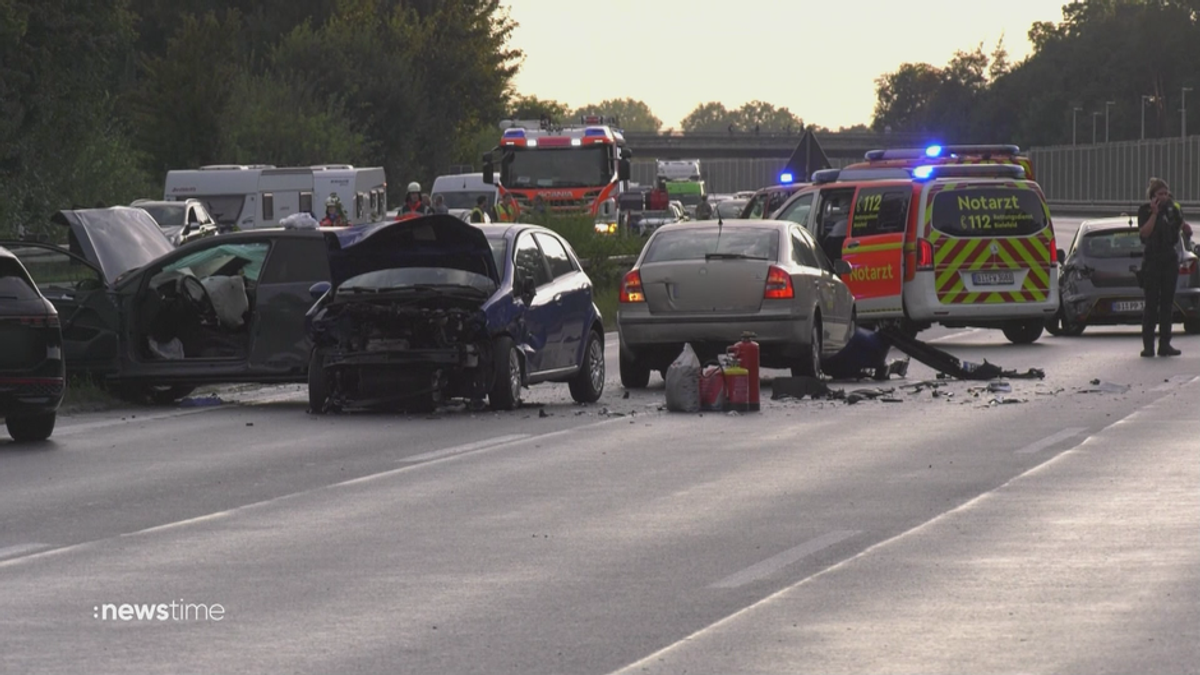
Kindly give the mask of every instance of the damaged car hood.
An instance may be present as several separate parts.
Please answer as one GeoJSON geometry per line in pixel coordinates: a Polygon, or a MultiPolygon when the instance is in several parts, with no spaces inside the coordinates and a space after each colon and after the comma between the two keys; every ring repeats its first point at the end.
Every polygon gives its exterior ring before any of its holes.
{"type": "Polygon", "coordinates": [[[440,268],[465,272],[485,277],[498,285],[500,280],[489,242],[482,230],[449,215],[433,215],[405,221],[375,225],[336,234],[330,243],[333,250],[329,251],[330,282],[337,289],[347,280],[369,273],[402,268],[440,268]]]}
{"type": "Polygon", "coordinates": [[[142,209],[126,207],[100,209],[62,210],[51,217],[51,222],[69,229],[70,250],[98,267],[110,285],[124,273],[141,267],[176,248],[163,233],[154,219],[142,209]]]}

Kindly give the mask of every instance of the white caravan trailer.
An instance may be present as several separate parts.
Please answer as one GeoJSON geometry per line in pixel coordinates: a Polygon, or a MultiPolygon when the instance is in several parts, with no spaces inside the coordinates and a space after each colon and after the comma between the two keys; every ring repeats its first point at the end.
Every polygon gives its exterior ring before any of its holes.
{"type": "Polygon", "coordinates": [[[347,165],[323,165],[312,167],[293,167],[216,165],[194,170],[169,171],[166,179],[165,198],[169,200],[197,199],[202,202],[224,230],[276,227],[281,219],[296,213],[310,212],[319,220],[324,216],[326,199],[332,194],[337,194],[350,225],[382,221],[387,210],[386,183],[383,168],[357,168],[347,165]]]}

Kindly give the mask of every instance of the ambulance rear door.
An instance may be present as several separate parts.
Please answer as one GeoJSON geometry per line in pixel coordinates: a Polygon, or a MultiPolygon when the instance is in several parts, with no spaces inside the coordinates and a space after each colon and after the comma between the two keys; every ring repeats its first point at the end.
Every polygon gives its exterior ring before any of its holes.
{"type": "Polygon", "coordinates": [[[853,268],[851,274],[843,278],[855,296],[859,317],[864,320],[875,317],[890,318],[903,316],[903,296],[902,292],[904,241],[911,208],[913,190],[911,183],[895,183],[887,185],[863,185],[856,193],[850,218],[850,228],[843,247],[843,257],[853,268]]]}

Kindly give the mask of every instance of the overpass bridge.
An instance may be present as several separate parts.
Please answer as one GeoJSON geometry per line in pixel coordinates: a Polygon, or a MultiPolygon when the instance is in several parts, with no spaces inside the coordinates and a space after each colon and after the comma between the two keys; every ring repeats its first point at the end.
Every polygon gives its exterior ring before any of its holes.
{"type": "MultiPolygon", "coordinates": [[[[635,159],[788,159],[796,149],[802,133],[766,133],[756,134],[752,132],[719,133],[707,132],[678,132],[667,134],[636,132],[627,132],[624,137],[635,159]]],[[[872,149],[902,147],[921,147],[936,140],[931,134],[921,133],[829,132],[814,134],[828,157],[835,165],[862,159],[865,152],[872,149]]]]}

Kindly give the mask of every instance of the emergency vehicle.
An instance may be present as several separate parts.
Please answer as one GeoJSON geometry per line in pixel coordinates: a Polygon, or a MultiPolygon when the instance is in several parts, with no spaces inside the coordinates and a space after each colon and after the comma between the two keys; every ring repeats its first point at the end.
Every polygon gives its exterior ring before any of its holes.
{"type": "Polygon", "coordinates": [[[812,184],[798,191],[774,216],[802,224],[817,238],[828,258],[847,260],[853,269],[844,279],[856,297],[859,321],[868,324],[898,323],[912,334],[935,323],[946,326],[1000,328],[1011,342],[1025,345],[1039,339],[1046,319],[1058,311],[1057,253],[1050,213],[1041,188],[1031,179],[1032,167],[1015,145],[977,145],[870,151],[864,162],[814,173],[812,184]]]}
{"type": "Polygon", "coordinates": [[[629,181],[631,152],[626,146],[623,134],[617,127],[615,119],[584,115],[578,125],[560,125],[544,120],[507,120],[501,123],[502,134],[500,145],[484,156],[483,182],[497,185],[501,195],[512,193],[522,212],[537,212],[541,206],[550,212],[596,215],[616,214],[616,201],[622,181],[629,181]]]}
{"type": "Polygon", "coordinates": [[[164,198],[169,201],[199,199],[220,225],[223,231],[277,226],[282,218],[307,211],[319,220],[324,216],[326,199],[336,194],[351,225],[381,221],[387,210],[386,180],[383,168],[357,168],[352,165],[330,165],[301,167],[278,167],[271,165],[211,165],[192,170],[171,170],[166,177],[164,198]]]}
{"type": "Polygon", "coordinates": [[[680,202],[688,213],[694,215],[696,207],[706,194],[705,184],[701,174],[700,163],[699,159],[686,159],[682,160],[656,160],[656,178],[660,183],[664,183],[669,198],[680,202]]]}

